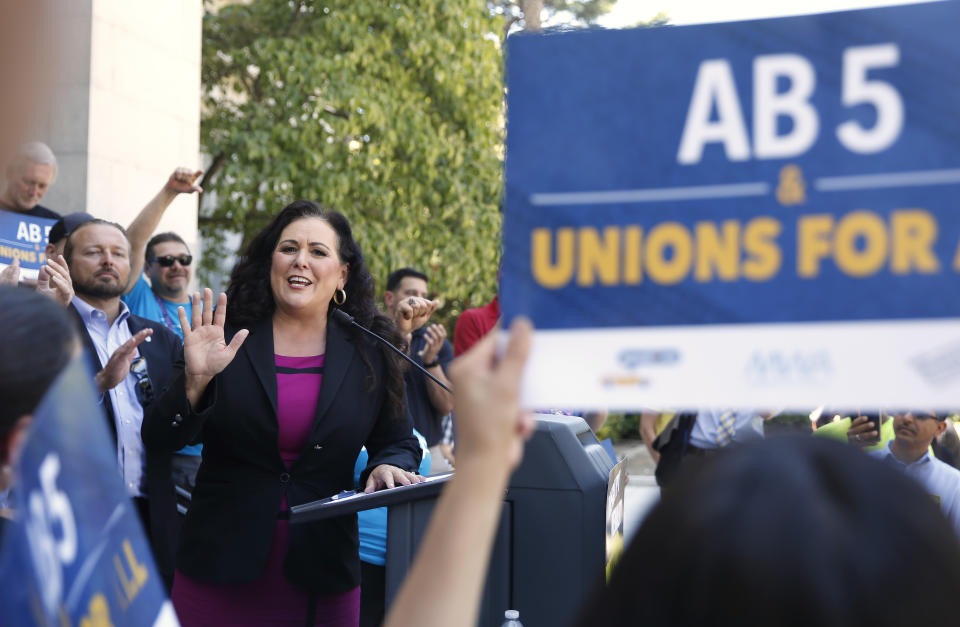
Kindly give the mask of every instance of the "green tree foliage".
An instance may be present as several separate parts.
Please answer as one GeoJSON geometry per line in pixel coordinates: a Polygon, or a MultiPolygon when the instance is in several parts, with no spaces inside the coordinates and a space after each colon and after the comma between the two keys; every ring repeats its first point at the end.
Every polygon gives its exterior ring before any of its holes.
{"type": "Polygon", "coordinates": [[[447,303],[444,312],[447,321],[463,307],[481,305],[495,294],[499,241],[503,127],[501,54],[497,37],[503,22],[477,0],[254,0],[236,4],[211,3],[204,18],[202,79],[204,89],[203,148],[214,160],[205,177],[204,188],[215,195],[201,210],[200,226],[205,248],[201,279],[218,279],[217,263],[237,251],[227,249],[228,233],[241,233],[244,245],[278,210],[295,199],[306,198],[346,214],[380,287],[391,270],[407,265],[424,269],[431,277],[431,286],[447,303]]]}
{"type": "MultiPolygon", "coordinates": [[[[617,0],[539,0],[532,3],[533,6],[542,5],[544,22],[548,22],[554,16],[558,14],[567,14],[570,18],[570,23],[582,26],[593,24],[596,19],[610,11],[617,0]]],[[[487,4],[491,12],[504,16],[505,20],[503,33],[512,32],[513,29],[523,29],[526,24],[524,13],[525,8],[530,4],[530,0],[487,0],[487,4]]]]}

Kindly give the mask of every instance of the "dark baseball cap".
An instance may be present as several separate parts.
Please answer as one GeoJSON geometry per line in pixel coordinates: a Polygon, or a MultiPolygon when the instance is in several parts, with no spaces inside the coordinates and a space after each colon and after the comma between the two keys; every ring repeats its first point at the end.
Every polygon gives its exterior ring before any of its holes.
{"type": "Polygon", "coordinates": [[[49,232],[48,242],[54,244],[66,237],[75,229],[82,224],[95,218],[86,212],[75,212],[61,217],[51,228],[49,232]]]}

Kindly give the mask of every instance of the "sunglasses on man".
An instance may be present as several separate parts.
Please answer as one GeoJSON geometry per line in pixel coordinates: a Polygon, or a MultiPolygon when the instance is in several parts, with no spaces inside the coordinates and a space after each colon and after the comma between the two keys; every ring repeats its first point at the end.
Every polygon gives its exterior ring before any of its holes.
{"type": "Polygon", "coordinates": [[[192,255],[187,254],[178,256],[166,255],[149,259],[148,262],[157,262],[162,267],[172,267],[175,262],[179,262],[181,266],[188,267],[192,262],[192,255]]]}

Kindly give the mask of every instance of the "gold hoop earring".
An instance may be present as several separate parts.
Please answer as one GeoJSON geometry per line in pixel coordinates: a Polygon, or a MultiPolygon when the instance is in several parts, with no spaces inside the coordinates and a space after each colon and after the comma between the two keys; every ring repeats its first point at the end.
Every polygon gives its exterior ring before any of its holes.
{"type": "Polygon", "coordinates": [[[334,292],[333,301],[336,305],[341,306],[345,303],[346,299],[346,293],[344,289],[339,289],[334,292]]]}

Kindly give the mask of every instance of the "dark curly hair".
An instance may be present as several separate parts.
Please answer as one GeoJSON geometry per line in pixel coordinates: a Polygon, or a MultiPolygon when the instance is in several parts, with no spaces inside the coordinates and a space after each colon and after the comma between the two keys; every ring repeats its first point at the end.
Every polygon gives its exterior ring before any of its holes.
{"type": "MultiPolygon", "coordinates": [[[[338,255],[342,263],[349,264],[345,289],[347,296],[345,303],[339,307],[360,323],[401,349],[405,348],[405,342],[391,320],[376,307],[374,293],[374,281],[364,261],[363,255],[353,236],[349,221],[339,212],[325,209],[310,201],[298,200],[285,207],[271,222],[254,237],[234,268],[227,291],[228,302],[227,323],[236,328],[248,328],[273,314],[276,307],[270,284],[272,256],[283,230],[290,224],[299,219],[312,217],[324,220],[333,228],[338,238],[338,255]]],[[[388,398],[395,416],[403,415],[404,405],[403,369],[398,357],[386,347],[378,344],[378,348],[387,366],[387,383],[388,398]]],[[[369,390],[373,390],[377,384],[373,368],[365,352],[359,352],[369,372],[369,390]]],[[[347,332],[356,336],[360,332],[350,327],[347,332]]],[[[336,305],[331,301],[328,311],[332,311],[336,305]]]]}

